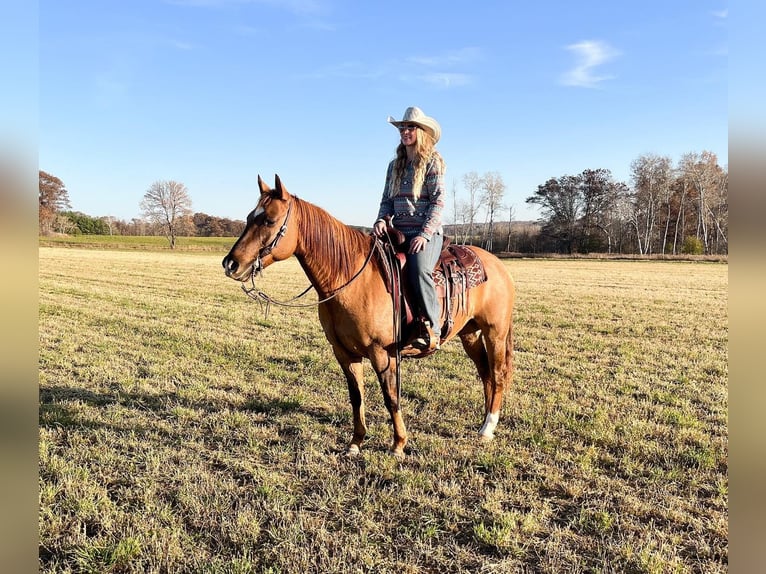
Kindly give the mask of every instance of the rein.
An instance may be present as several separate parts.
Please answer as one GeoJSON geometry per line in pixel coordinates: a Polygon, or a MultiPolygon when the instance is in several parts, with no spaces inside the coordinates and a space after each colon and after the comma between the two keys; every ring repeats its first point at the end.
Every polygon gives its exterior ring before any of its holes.
{"type": "Polygon", "coordinates": [[[283,224],[273,241],[266,247],[262,249],[253,267],[250,278],[251,288],[242,283],[241,288],[247,296],[266,305],[265,315],[268,316],[269,308],[271,304],[287,307],[298,308],[317,306],[333,299],[355,281],[362,273],[370,261],[375,250],[376,242],[372,241],[371,248],[361,268],[343,285],[333,290],[329,296],[315,302],[298,304],[292,303],[305,295],[312,289],[313,285],[309,285],[306,289],[299,294],[286,301],[281,301],[274,299],[256,287],[255,282],[255,277],[263,272],[262,257],[269,254],[275,248],[279,241],[286,234],[288,220],[292,206],[291,202],[283,224]]]}
{"type": "Polygon", "coordinates": [[[391,280],[392,311],[393,311],[392,321],[394,345],[396,350],[395,355],[395,380],[397,396],[397,404],[401,406],[401,365],[402,357],[401,352],[402,330],[402,317],[403,295],[401,284],[401,270],[399,266],[395,252],[394,243],[386,227],[385,235],[388,245],[383,249],[384,259],[387,265],[391,280]]]}

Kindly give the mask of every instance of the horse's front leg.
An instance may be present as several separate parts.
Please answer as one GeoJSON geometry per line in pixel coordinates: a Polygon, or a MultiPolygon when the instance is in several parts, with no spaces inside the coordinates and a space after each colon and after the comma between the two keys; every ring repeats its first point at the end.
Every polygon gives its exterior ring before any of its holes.
{"type": "Polygon", "coordinates": [[[404,449],[407,442],[407,431],[403,420],[397,388],[396,373],[396,363],[395,358],[389,356],[385,349],[381,348],[373,353],[370,359],[380,383],[385,405],[390,415],[393,429],[393,441],[390,449],[392,454],[399,458],[404,457],[404,449]]]}
{"type": "Polygon", "coordinates": [[[343,349],[333,344],[333,350],[336,357],[346,378],[353,415],[353,424],[354,430],[352,439],[347,449],[347,454],[351,456],[359,454],[363,442],[366,435],[367,429],[365,418],[364,399],[365,393],[363,375],[363,366],[361,358],[353,358],[343,349]]]}

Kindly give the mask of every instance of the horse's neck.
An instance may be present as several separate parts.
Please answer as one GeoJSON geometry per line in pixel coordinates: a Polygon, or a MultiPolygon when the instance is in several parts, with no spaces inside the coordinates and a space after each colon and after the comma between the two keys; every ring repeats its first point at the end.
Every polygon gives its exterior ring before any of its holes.
{"type": "MultiPolygon", "coordinates": [[[[336,238],[336,241],[328,241],[328,234],[322,234],[324,240],[315,245],[312,238],[316,239],[317,235],[301,231],[299,235],[295,251],[295,255],[308,278],[321,297],[329,296],[347,285],[351,288],[350,283],[359,272],[369,272],[370,267],[362,269],[369,256],[369,251],[360,251],[357,244],[350,245],[341,238],[336,238]],[[348,262],[344,267],[343,261],[348,262]]],[[[328,220],[322,228],[328,230],[338,225],[343,226],[340,222],[328,220]]],[[[299,229],[305,227],[299,220],[299,229]]],[[[368,248],[372,250],[372,239],[368,248]]]]}
{"type": "Polygon", "coordinates": [[[315,258],[311,256],[310,252],[304,251],[300,253],[297,249],[295,255],[306,275],[321,298],[326,297],[333,288],[332,282],[333,272],[323,268],[315,258]]]}

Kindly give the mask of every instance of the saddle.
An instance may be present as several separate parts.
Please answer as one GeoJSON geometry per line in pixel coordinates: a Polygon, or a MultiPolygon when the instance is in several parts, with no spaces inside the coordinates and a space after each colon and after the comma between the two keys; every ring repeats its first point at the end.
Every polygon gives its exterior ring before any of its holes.
{"type": "MultiPolygon", "coordinates": [[[[451,331],[454,324],[454,314],[465,309],[469,290],[487,280],[483,264],[474,251],[464,246],[453,244],[449,238],[445,236],[441,253],[433,272],[433,276],[437,294],[441,303],[441,320],[442,328],[439,339],[443,342],[451,331]]],[[[380,261],[387,290],[392,296],[395,311],[399,309],[402,327],[403,340],[407,340],[407,334],[413,329],[415,321],[411,301],[411,287],[401,274],[406,262],[406,253],[409,243],[399,230],[388,228],[390,243],[377,240],[380,261]]]]}

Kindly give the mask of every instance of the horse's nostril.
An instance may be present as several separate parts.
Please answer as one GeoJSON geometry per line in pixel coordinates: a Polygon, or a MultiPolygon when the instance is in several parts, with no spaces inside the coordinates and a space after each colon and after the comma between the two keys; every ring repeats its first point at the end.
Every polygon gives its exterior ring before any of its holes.
{"type": "Polygon", "coordinates": [[[224,268],[227,273],[231,273],[236,271],[238,267],[238,263],[233,259],[226,257],[222,263],[224,268]]]}

